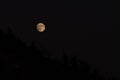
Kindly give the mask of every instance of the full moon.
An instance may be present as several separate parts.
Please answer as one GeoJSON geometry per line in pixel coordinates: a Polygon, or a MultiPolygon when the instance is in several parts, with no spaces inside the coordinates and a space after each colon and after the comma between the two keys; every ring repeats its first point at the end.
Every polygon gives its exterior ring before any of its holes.
{"type": "Polygon", "coordinates": [[[36,26],[38,31],[40,32],[44,32],[45,31],[45,27],[44,23],[38,23],[37,26],[36,26]]]}

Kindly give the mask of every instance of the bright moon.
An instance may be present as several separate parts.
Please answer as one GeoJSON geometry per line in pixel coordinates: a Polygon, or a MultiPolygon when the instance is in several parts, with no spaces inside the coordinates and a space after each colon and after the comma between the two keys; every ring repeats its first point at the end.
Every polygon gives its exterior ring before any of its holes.
{"type": "Polygon", "coordinates": [[[45,25],[42,23],[38,23],[37,26],[36,26],[38,31],[40,32],[44,32],[45,30],[45,25]]]}

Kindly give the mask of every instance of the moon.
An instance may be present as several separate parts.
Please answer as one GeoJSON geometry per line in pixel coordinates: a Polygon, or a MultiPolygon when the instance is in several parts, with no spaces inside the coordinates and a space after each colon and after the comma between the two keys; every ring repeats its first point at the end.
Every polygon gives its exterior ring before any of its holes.
{"type": "Polygon", "coordinates": [[[45,30],[45,24],[43,23],[38,23],[36,27],[37,27],[37,31],[40,32],[44,32],[45,30]]]}

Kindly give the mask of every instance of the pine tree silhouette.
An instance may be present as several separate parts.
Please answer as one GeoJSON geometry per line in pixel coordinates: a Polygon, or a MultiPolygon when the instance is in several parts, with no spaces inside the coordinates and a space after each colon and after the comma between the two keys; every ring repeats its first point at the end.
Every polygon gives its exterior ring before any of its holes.
{"type": "MultiPolygon", "coordinates": [[[[69,57],[67,56],[65,51],[63,48],[63,53],[62,61],[60,61],[56,59],[52,59],[51,56],[46,57],[45,58],[44,53],[46,54],[51,53],[45,49],[43,45],[42,44],[39,51],[37,47],[36,48],[34,43],[33,41],[30,47],[27,47],[25,43],[18,38],[14,36],[11,29],[9,28],[8,32],[9,33],[5,34],[1,31],[0,32],[0,62],[2,67],[1,70],[0,70],[3,75],[3,76],[7,76],[5,78],[3,77],[5,80],[8,78],[8,79],[19,80],[33,80],[45,78],[49,78],[46,76],[55,77],[70,78],[70,79],[74,78],[74,79],[76,78],[80,80],[106,80],[104,76],[98,74],[96,69],[94,68],[93,72],[92,70],[91,72],[90,64],[89,66],[87,62],[84,62],[79,59],[78,60],[76,56],[69,57]]],[[[110,78],[107,80],[116,80],[116,78],[114,77],[112,79],[110,78]]],[[[2,78],[1,80],[3,80],[2,78]]]]}

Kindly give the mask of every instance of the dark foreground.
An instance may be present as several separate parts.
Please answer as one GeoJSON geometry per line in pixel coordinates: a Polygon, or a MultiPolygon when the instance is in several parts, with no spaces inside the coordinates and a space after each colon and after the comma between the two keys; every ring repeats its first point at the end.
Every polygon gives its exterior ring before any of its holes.
{"type": "Polygon", "coordinates": [[[29,47],[27,47],[25,43],[20,40],[12,34],[11,30],[9,30],[7,34],[4,34],[1,30],[0,33],[0,62],[2,69],[1,67],[0,71],[2,74],[0,78],[2,79],[0,80],[9,80],[7,79],[16,80],[31,80],[48,79],[71,79],[88,80],[117,80],[117,78],[113,76],[112,78],[111,76],[107,78],[105,77],[107,76],[99,75],[96,69],[97,68],[91,69],[90,65],[86,62],[84,62],[79,59],[78,60],[76,56],[74,56],[69,59],[65,52],[63,48],[63,55],[61,59],[62,60],[54,59],[51,56],[45,57],[44,54],[48,54],[52,52],[47,51],[44,47],[41,46],[41,50],[39,50],[35,47],[34,43],[29,47]]]}

